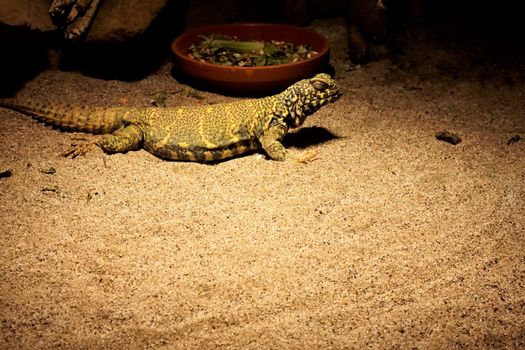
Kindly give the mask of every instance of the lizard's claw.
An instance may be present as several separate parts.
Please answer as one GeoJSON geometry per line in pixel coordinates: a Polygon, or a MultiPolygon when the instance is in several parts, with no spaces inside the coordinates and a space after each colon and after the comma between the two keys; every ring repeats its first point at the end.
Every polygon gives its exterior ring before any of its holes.
{"type": "Polygon", "coordinates": [[[83,144],[72,144],[72,147],[66,151],[62,153],[63,158],[64,157],[70,157],[73,159],[79,156],[83,156],[84,155],[93,149],[94,144],[92,143],[85,143],[83,144]]]}
{"type": "Polygon", "coordinates": [[[293,157],[292,160],[298,163],[308,163],[316,159],[318,155],[318,152],[314,150],[308,150],[304,152],[303,152],[298,155],[293,157]]]}

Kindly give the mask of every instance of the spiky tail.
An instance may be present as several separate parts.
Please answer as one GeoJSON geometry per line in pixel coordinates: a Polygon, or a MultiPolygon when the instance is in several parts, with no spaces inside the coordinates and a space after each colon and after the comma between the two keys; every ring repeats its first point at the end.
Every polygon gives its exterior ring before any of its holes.
{"type": "Polygon", "coordinates": [[[46,101],[28,99],[10,98],[0,99],[0,106],[15,110],[31,116],[37,120],[62,130],[69,131],[78,131],[99,134],[107,134],[123,126],[122,118],[125,112],[130,108],[116,107],[105,108],[101,107],[73,106],[66,104],[59,104],[46,101]]]}

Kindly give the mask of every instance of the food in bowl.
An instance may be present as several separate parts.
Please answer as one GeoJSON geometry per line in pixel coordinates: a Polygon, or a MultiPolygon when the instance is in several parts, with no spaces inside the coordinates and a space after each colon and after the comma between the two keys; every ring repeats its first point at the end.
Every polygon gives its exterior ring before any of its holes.
{"type": "Polygon", "coordinates": [[[235,37],[213,33],[207,36],[203,35],[198,36],[200,40],[189,47],[188,57],[204,63],[218,64],[228,66],[251,67],[255,67],[276,65],[296,62],[308,59],[318,54],[310,45],[300,44],[294,44],[289,42],[276,40],[266,41],[258,41],[254,40],[242,41],[235,37]]]}

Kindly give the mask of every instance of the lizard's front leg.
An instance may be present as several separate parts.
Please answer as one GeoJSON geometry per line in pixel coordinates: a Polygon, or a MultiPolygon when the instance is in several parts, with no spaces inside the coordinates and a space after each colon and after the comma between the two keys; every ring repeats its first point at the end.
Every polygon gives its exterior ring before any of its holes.
{"type": "Polygon", "coordinates": [[[288,127],[283,123],[279,123],[274,125],[269,128],[259,137],[259,141],[262,147],[270,158],[274,160],[281,161],[287,160],[289,157],[289,153],[283,145],[282,145],[281,141],[288,131],[288,127]]]}
{"type": "Polygon", "coordinates": [[[262,147],[271,159],[279,161],[290,160],[301,163],[306,163],[316,158],[318,152],[312,151],[308,151],[301,153],[296,156],[292,157],[287,149],[283,146],[281,142],[288,130],[287,124],[281,123],[272,126],[266,131],[263,134],[259,139],[262,147]]]}
{"type": "Polygon", "coordinates": [[[74,146],[63,154],[64,157],[70,156],[73,158],[85,154],[92,149],[93,145],[95,144],[108,153],[122,153],[140,148],[143,141],[143,132],[137,125],[130,125],[124,128],[116,130],[114,133],[101,136],[95,143],[92,143],[74,146]]]}

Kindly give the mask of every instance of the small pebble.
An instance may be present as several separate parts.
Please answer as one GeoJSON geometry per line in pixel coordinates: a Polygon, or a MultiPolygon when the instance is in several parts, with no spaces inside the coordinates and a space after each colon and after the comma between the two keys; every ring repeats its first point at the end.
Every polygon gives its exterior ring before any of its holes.
{"type": "Polygon", "coordinates": [[[509,138],[508,142],[507,140],[507,145],[510,145],[518,142],[522,140],[521,136],[517,134],[516,134],[509,138]]]}
{"type": "Polygon", "coordinates": [[[11,177],[12,175],[12,171],[11,169],[8,169],[0,171],[0,178],[4,178],[11,177]]]}
{"type": "Polygon", "coordinates": [[[49,168],[44,168],[40,170],[40,172],[48,175],[52,175],[56,173],[56,169],[52,167],[47,167],[49,168]]]}
{"type": "Polygon", "coordinates": [[[41,191],[44,192],[58,192],[58,186],[53,184],[49,184],[51,185],[46,185],[41,188],[41,191]]]}
{"type": "Polygon", "coordinates": [[[459,144],[462,140],[458,135],[451,133],[447,131],[440,131],[442,132],[437,132],[435,136],[438,140],[446,142],[455,145],[459,144]]]}

